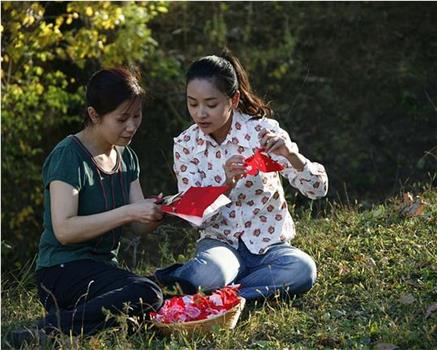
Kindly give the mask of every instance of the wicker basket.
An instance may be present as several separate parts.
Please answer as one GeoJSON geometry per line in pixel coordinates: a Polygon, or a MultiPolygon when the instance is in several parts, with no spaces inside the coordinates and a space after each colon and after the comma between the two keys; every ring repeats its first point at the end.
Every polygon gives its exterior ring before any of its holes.
{"type": "Polygon", "coordinates": [[[160,323],[156,321],[152,321],[154,326],[158,328],[163,334],[168,335],[175,332],[181,332],[185,331],[189,334],[193,333],[202,334],[207,334],[213,331],[216,325],[220,327],[220,328],[233,329],[236,325],[242,310],[243,310],[246,300],[240,296],[240,303],[229,310],[226,313],[209,318],[205,320],[201,320],[185,322],[175,323],[160,323]]]}

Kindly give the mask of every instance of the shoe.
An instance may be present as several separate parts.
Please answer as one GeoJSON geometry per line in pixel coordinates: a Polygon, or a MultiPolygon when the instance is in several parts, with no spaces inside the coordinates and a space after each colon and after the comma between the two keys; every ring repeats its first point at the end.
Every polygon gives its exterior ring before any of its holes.
{"type": "Polygon", "coordinates": [[[154,280],[156,280],[158,284],[162,287],[172,288],[179,287],[184,294],[195,294],[198,290],[197,286],[195,286],[189,281],[179,277],[173,277],[172,273],[184,265],[182,264],[176,263],[165,268],[157,269],[154,274],[154,280]]]}
{"type": "Polygon", "coordinates": [[[47,345],[49,341],[49,337],[44,330],[36,328],[29,328],[23,327],[25,328],[16,329],[9,332],[6,336],[6,342],[10,345],[15,349],[21,349],[23,345],[28,344],[26,345],[36,344],[43,347],[47,345]]]}

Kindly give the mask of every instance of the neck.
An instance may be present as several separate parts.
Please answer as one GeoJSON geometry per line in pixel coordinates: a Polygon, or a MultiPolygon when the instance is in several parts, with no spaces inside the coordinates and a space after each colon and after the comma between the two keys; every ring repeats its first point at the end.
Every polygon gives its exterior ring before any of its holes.
{"type": "Polygon", "coordinates": [[[219,144],[221,144],[226,138],[230,130],[232,124],[233,116],[231,115],[224,125],[219,129],[212,133],[211,132],[211,137],[219,144]]]}
{"type": "Polygon", "coordinates": [[[93,127],[87,127],[75,135],[77,136],[80,140],[87,148],[92,155],[95,156],[103,154],[109,156],[114,147],[114,145],[108,143],[104,140],[98,135],[93,127]]]}

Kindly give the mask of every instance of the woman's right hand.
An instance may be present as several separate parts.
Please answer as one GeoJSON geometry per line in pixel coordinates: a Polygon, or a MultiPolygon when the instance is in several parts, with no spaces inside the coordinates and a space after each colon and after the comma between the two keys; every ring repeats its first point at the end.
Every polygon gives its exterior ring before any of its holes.
{"type": "Polygon", "coordinates": [[[162,220],[164,215],[159,206],[155,204],[156,199],[144,199],[131,204],[128,206],[129,214],[133,217],[133,221],[142,222],[140,223],[146,224],[155,223],[162,220]]]}
{"type": "Polygon", "coordinates": [[[240,179],[246,174],[247,170],[245,166],[244,165],[244,157],[240,155],[234,155],[227,160],[223,167],[226,175],[226,184],[232,187],[236,187],[235,186],[239,179],[240,179]]]}

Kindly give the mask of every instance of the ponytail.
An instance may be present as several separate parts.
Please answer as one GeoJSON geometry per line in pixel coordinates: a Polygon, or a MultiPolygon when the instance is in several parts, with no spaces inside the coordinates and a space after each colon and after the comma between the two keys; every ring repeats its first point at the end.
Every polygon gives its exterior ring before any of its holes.
{"type": "Polygon", "coordinates": [[[240,101],[238,107],[240,111],[246,114],[256,117],[272,117],[273,113],[272,108],[253,92],[248,76],[247,72],[241,64],[237,57],[232,55],[229,50],[225,49],[220,56],[224,59],[231,63],[235,71],[237,76],[240,94],[240,101]]]}
{"type": "Polygon", "coordinates": [[[242,112],[256,118],[267,117],[272,117],[273,113],[272,109],[259,97],[252,90],[247,73],[237,58],[230,53],[226,48],[220,56],[208,56],[200,58],[191,65],[186,74],[186,84],[197,78],[204,79],[209,79],[213,80],[218,89],[230,98],[234,96],[238,89],[240,93],[240,100],[237,108],[242,112]]]}

